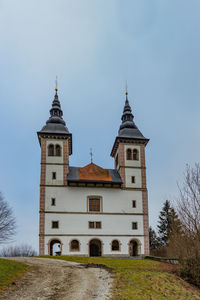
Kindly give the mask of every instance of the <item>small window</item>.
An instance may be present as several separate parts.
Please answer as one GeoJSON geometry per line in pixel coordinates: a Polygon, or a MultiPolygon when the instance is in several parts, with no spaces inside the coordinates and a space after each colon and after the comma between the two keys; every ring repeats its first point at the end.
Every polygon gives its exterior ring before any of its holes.
{"type": "Polygon", "coordinates": [[[56,199],[55,198],[51,198],[51,205],[54,206],[56,205],[56,199]]]}
{"type": "Polygon", "coordinates": [[[136,200],[132,200],[132,207],[135,208],[136,208],[136,200]]]}
{"type": "Polygon", "coordinates": [[[137,222],[132,222],[132,228],[133,230],[137,230],[138,229],[138,225],[137,222]]]}
{"type": "Polygon", "coordinates": [[[56,179],[56,172],[52,172],[52,178],[53,180],[56,179]]]}
{"type": "Polygon", "coordinates": [[[60,145],[56,145],[56,156],[61,156],[61,149],[60,145]]]}
{"type": "Polygon", "coordinates": [[[113,242],[112,240],[112,251],[119,251],[119,241],[118,240],[114,240],[113,242]]]}
{"type": "Polygon", "coordinates": [[[135,176],[132,176],[131,178],[131,182],[134,183],[135,183],[135,176]]]}
{"type": "Polygon", "coordinates": [[[127,149],[126,155],[126,159],[129,160],[133,159],[132,158],[132,150],[131,149],[127,149]]]}
{"type": "Polygon", "coordinates": [[[79,241],[77,240],[72,240],[70,244],[70,251],[79,251],[79,241]]]}
{"type": "Polygon", "coordinates": [[[101,222],[97,221],[96,222],[94,221],[89,221],[89,228],[92,229],[101,229],[101,222]]]}
{"type": "Polygon", "coordinates": [[[100,212],[100,198],[89,198],[89,211],[91,212],[93,211],[100,212]]]}
{"type": "Polygon", "coordinates": [[[54,156],[54,145],[52,144],[51,143],[48,147],[48,156],[54,156]]]}
{"type": "Polygon", "coordinates": [[[52,221],[52,228],[55,229],[59,228],[59,221],[52,221]]]}
{"type": "Polygon", "coordinates": [[[133,160],[138,160],[138,150],[137,149],[133,149],[133,160]]]}
{"type": "Polygon", "coordinates": [[[95,222],[96,224],[96,228],[99,229],[101,228],[101,222],[95,222]]]}

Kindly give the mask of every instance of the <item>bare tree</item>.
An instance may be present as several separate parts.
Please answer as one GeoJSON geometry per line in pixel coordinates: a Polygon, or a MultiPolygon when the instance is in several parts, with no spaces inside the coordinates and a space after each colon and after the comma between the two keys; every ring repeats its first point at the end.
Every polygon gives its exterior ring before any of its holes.
{"type": "Polygon", "coordinates": [[[181,270],[181,274],[187,279],[194,284],[200,286],[200,222],[200,164],[196,163],[194,167],[186,166],[186,170],[184,174],[184,180],[182,186],[179,186],[179,197],[177,201],[177,210],[180,222],[180,226],[178,231],[176,227],[173,228],[171,236],[171,245],[180,261],[181,270]]]}
{"type": "Polygon", "coordinates": [[[37,253],[32,247],[32,246],[25,244],[21,244],[23,245],[15,246],[10,246],[3,248],[0,252],[0,257],[14,257],[18,256],[25,257],[29,257],[36,256],[37,254],[37,253]]]}
{"type": "Polygon", "coordinates": [[[184,227],[184,228],[189,234],[193,236],[194,235],[199,237],[200,239],[200,164],[196,163],[194,168],[191,168],[191,167],[187,165],[185,174],[184,175],[184,182],[182,187],[179,186],[180,197],[179,198],[177,202],[178,206],[178,211],[181,222],[184,227]]]}
{"type": "Polygon", "coordinates": [[[6,242],[12,238],[16,231],[16,224],[15,219],[13,215],[13,211],[12,210],[8,204],[4,199],[1,193],[0,194],[0,242],[1,244],[5,242],[6,242]]]}

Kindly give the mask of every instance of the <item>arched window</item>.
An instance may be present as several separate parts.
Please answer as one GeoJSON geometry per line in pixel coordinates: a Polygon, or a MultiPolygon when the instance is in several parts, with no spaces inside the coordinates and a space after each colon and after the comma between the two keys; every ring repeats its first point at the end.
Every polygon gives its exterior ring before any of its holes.
{"type": "Polygon", "coordinates": [[[72,240],[70,244],[70,251],[79,251],[79,246],[80,248],[79,241],[77,240],[72,240]]]}
{"type": "Polygon", "coordinates": [[[119,241],[117,240],[113,240],[112,243],[112,251],[119,251],[119,241]]]}
{"type": "Polygon", "coordinates": [[[137,149],[133,149],[133,160],[138,160],[138,150],[137,149]]]}
{"type": "Polygon", "coordinates": [[[127,160],[131,160],[132,158],[132,153],[131,149],[127,149],[126,155],[127,153],[126,158],[127,160]]]}
{"type": "Polygon", "coordinates": [[[50,144],[48,147],[48,156],[54,156],[54,145],[50,144]]]}
{"type": "Polygon", "coordinates": [[[61,149],[60,145],[56,145],[56,156],[61,156],[61,149]]]}

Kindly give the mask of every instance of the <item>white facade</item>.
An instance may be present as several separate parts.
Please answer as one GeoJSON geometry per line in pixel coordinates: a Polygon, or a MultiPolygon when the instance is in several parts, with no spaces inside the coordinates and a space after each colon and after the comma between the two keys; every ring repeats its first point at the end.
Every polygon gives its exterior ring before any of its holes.
{"type": "Polygon", "coordinates": [[[125,169],[126,187],[131,189],[96,187],[81,187],[63,186],[63,151],[60,157],[48,156],[48,146],[51,144],[55,145],[59,144],[63,150],[62,142],[52,139],[46,141],[46,165],[45,208],[45,255],[50,254],[50,242],[57,239],[61,244],[62,255],[89,255],[89,244],[92,239],[99,239],[102,244],[102,255],[124,255],[129,256],[130,252],[130,241],[135,240],[138,244],[138,254],[144,254],[144,239],[142,194],[140,190],[142,186],[141,179],[140,158],[137,161],[126,160],[126,152],[128,148],[137,149],[140,157],[140,146],[133,146],[125,145],[124,150],[125,164],[128,168],[125,169]],[[88,208],[88,198],[96,196],[101,198],[101,203],[100,212],[90,212],[88,208]],[[80,243],[79,251],[70,251],[70,242],[75,239],[80,243]],[[95,221],[101,222],[101,228],[97,229],[89,228],[88,222],[95,221]],[[120,247],[117,251],[111,249],[111,244],[114,239],[119,241],[120,247]],[[58,222],[58,228],[52,228],[52,222],[58,222]],[[132,222],[137,223],[137,229],[132,229],[132,222]],[[56,179],[52,179],[52,172],[56,172],[56,179]],[[135,176],[135,183],[131,182],[131,176],[135,176]],[[135,202],[135,207],[133,207],[133,199],[135,202]],[[52,198],[55,200],[52,206],[52,198]],[[139,190],[133,190],[134,187],[139,190]]]}
{"type": "Polygon", "coordinates": [[[145,157],[145,147],[148,141],[138,130],[133,121],[133,116],[127,98],[125,103],[120,134],[115,141],[111,154],[115,161],[115,169],[111,170],[101,168],[92,163],[85,167],[81,168],[70,167],[69,156],[72,152],[72,139],[62,119],[62,113],[56,89],[56,94],[50,111],[51,115],[46,125],[38,134],[41,147],[41,171],[40,194],[40,255],[55,255],[54,245],[60,244],[60,251],[56,252],[61,255],[108,256],[130,256],[148,254],[148,214],[145,157]]]}

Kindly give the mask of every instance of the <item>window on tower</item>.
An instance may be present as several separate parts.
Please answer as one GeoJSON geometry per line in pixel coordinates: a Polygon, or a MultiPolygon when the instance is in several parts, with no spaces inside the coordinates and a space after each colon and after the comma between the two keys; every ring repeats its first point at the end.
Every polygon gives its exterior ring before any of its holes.
{"type": "Polygon", "coordinates": [[[135,208],[136,208],[136,200],[132,200],[132,207],[135,208]]]}
{"type": "Polygon", "coordinates": [[[59,227],[59,221],[52,221],[52,229],[58,229],[59,227]]]}
{"type": "Polygon", "coordinates": [[[127,149],[126,154],[126,159],[128,160],[132,160],[132,150],[131,149],[127,149]]]}
{"type": "Polygon", "coordinates": [[[52,179],[55,180],[56,178],[56,172],[52,172],[52,179]]]}
{"type": "Polygon", "coordinates": [[[56,151],[56,156],[61,156],[61,149],[60,145],[56,145],[56,149],[55,153],[56,151]]]}
{"type": "Polygon", "coordinates": [[[54,156],[54,145],[52,144],[51,143],[48,147],[48,156],[54,156]]]}
{"type": "Polygon", "coordinates": [[[55,198],[51,198],[51,205],[54,206],[56,205],[56,199],[55,198]]]}
{"type": "Polygon", "coordinates": [[[133,149],[133,160],[138,160],[139,159],[138,150],[137,149],[133,149]]]}
{"type": "Polygon", "coordinates": [[[131,176],[131,182],[134,183],[135,183],[135,176],[131,176]]]}

